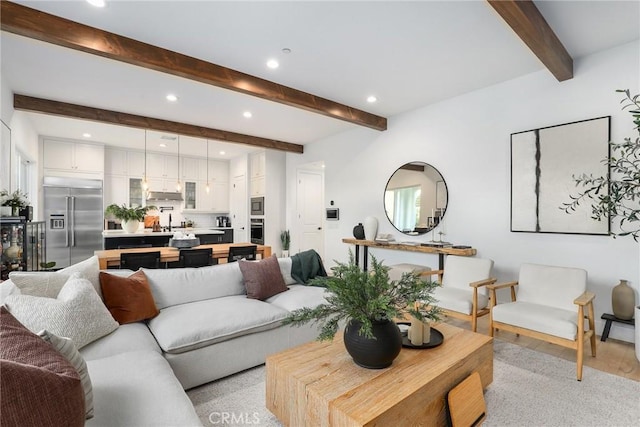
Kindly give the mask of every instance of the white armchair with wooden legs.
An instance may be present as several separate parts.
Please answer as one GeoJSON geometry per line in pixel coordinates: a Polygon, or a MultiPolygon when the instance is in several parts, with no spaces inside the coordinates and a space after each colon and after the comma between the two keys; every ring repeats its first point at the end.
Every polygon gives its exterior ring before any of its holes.
{"type": "Polygon", "coordinates": [[[433,296],[437,301],[436,305],[441,308],[446,315],[471,322],[473,332],[477,332],[477,318],[489,314],[489,295],[485,286],[496,282],[495,278],[490,278],[493,265],[493,261],[489,259],[448,255],[443,270],[431,270],[420,273],[422,277],[438,274],[440,286],[434,290],[433,296]]]}
{"type": "Polygon", "coordinates": [[[590,339],[592,357],[596,357],[596,343],[593,301],[595,297],[593,293],[586,291],[587,279],[587,272],[582,269],[530,264],[523,264],[520,269],[518,281],[487,286],[491,292],[491,314],[490,335],[494,336],[494,330],[508,331],[577,350],[577,378],[580,382],[582,378],[585,340],[590,339]],[[511,302],[496,304],[496,289],[511,288],[511,302]],[[585,317],[588,321],[588,329],[585,331],[585,317]]]}

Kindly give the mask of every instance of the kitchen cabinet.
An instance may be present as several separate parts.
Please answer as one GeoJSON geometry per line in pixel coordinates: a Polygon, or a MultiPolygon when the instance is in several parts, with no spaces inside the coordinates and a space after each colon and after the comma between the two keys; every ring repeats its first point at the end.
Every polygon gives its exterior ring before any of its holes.
{"type": "Polygon", "coordinates": [[[197,188],[201,187],[196,182],[184,181],[184,190],[183,194],[184,202],[184,209],[194,209],[203,210],[202,202],[202,198],[198,197],[199,195],[197,188]]]}
{"type": "Polygon", "coordinates": [[[250,157],[250,175],[251,179],[260,177],[264,177],[265,173],[266,156],[264,151],[259,152],[251,154],[250,157]]]}
{"type": "Polygon", "coordinates": [[[250,193],[251,197],[265,196],[265,176],[251,179],[250,184],[250,193]]]}
{"type": "Polygon", "coordinates": [[[128,190],[129,186],[127,176],[117,175],[105,175],[104,182],[104,190],[103,199],[105,208],[111,204],[115,204],[120,205],[129,203],[128,190]]]}
{"type": "Polygon", "coordinates": [[[217,229],[224,232],[224,234],[195,234],[200,240],[200,244],[207,244],[232,243],[233,243],[233,229],[217,229]]]}
{"type": "Polygon", "coordinates": [[[207,163],[207,159],[198,159],[198,180],[203,181],[216,182],[229,182],[229,161],[209,159],[207,163]],[[207,169],[208,171],[208,177],[207,174],[207,169]]]}
{"type": "Polygon", "coordinates": [[[172,179],[177,183],[178,173],[178,157],[176,156],[153,153],[147,153],[147,173],[149,177],[154,178],[172,179]]]}
{"type": "Polygon", "coordinates": [[[44,140],[43,147],[43,166],[45,169],[75,172],[104,173],[105,163],[105,153],[104,146],[98,145],[78,143],[54,140],[44,140]]]}
{"type": "Polygon", "coordinates": [[[127,156],[127,172],[129,176],[139,177],[143,177],[145,173],[145,152],[128,151],[127,156]]]}
{"type": "Polygon", "coordinates": [[[196,158],[186,157],[182,157],[181,160],[182,163],[181,168],[181,179],[184,180],[194,181],[199,179],[199,167],[200,159],[196,158]]]}
{"type": "Polygon", "coordinates": [[[108,174],[115,175],[127,175],[127,150],[105,149],[105,170],[108,174]]]}
{"type": "Polygon", "coordinates": [[[229,189],[229,184],[226,182],[215,182],[210,184],[211,190],[212,203],[211,210],[218,213],[229,213],[229,198],[230,194],[229,189]]]}
{"type": "Polygon", "coordinates": [[[171,179],[153,178],[149,178],[148,181],[150,191],[177,192],[177,178],[171,179]]]}

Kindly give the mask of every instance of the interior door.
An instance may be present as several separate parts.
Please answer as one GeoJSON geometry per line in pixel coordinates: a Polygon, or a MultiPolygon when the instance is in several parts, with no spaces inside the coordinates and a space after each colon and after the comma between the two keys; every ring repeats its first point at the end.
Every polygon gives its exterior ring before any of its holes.
{"type": "Polygon", "coordinates": [[[312,248],[324,258],[324,234],[323,230],[324,196],[324,177],[321,171],[298,170],[297,175],[297,206],[299,238],[298,239],[298,247],[299,251],[304,251],[312,248]]]}
{"type": "Polygon", "coordinates": [[[247,215],[248,207],[247,188],[246,175],[234,176],[231,186],[231,220],[234,233],[234,242],[249,242],[249,237],[247,233],[247,215]]]}

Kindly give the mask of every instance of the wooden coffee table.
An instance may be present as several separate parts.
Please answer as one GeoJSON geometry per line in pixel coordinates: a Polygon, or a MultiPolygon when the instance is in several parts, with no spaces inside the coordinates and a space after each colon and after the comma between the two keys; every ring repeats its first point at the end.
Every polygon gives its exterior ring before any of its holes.
{"type": "Polygon", "coordinates": [[[366,369],[358,366],[354,363],[344,347],[341,331],[332,342],[314,342],[295,347],[268,357],[266,361],[266,407],[287,426],[338,426],[447,425],[446,396],[449,391],[474,371],[479,372],[483,389],[493,381],[493,338],[441,323],[435,326],[445,336],[443,344],[436,348],[421,350],[403,348],[398,357],[389,368],[378,370],[366,369]]]}

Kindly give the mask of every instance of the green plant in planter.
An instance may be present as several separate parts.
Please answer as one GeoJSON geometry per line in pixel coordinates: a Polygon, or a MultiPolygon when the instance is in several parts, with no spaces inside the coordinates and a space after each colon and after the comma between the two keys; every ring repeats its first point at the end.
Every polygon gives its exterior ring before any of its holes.
{"type": "Polygon", "coordinates": [[[632,116],[636,131],[635,140],[630,137],[624,139],[623,143],[616,143],[610,142],[611,154],[609,158],[604,159],[603,163],[608,164],[610,171],[610,176],[595,176],[584,174],[573,177],[577,186],[585,189],[576,195],[570,195],[571,202],[563,203],[562,209],[568,213],[574,212],[579,205],[587,200],[591,202],[592,213],[591,217],[597,221],[619,218],[621,232],[610,232],[614,237],[631,235],[637,242],[640,234],[640,93],[632,96],[629,90],[616,90],[626,96],[621,100],[623,110],[628,109],[632,116]]]}
{"type": "Polygon", "coordinates": [[[304,308],[295,310],[284,320],[284,324],[300,325],[308,322],[323,323],[318,340],[330,340],[335,336],[341,320],[353,320],[362,324],[358,333],[365,338],[373,338],[372,327],[374,322],[395,319],[407,313],[422,321],[439,319],[440,309],[436,307],[432,292],[439,283],[422,280],[418,273],[404,273],[399,281],[390,281],[388,273],[389,269],[371,255],[371,272],[364,272],[355,263],[353,253],[349,252],[350,259],[348,264],[336,262],[337,266],[332,268],[333,276],[312,279],[310,285],[325,286],[329,292],[325,298],[327,302],[314,308],[304,308]]]}
{"type": "Polygon", "coordinates": [[[285,230],[281,232],[280,236],[282,247],[282,249],[288,251],[290,247],[290,234],[289,230],[285,230]]]}
{"type": "Polygon", "coordinates": [[[0,206],[9,206],[14,209],[17,208],[24,208],[29,205],[29,202],[26,194],[22,193],[20,190],[16,190],[12,193],[9,193],[6,189],[0,190],[0,206]]]}
{"type": "Polygon", "coordinates": [[[158,209],[154,206],[150,205],[142,207],[131,207],[127,208],[125,204],[120,205],[114,204],[110,204],[105,210],[105,214],[111,215],[117,219],[124,221],[130,221],[132,220],[143,221],[145,215],[149,210],[153,210],[158,209]]]}

